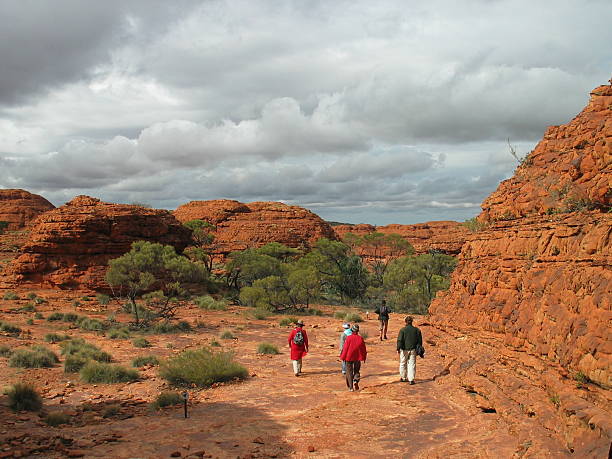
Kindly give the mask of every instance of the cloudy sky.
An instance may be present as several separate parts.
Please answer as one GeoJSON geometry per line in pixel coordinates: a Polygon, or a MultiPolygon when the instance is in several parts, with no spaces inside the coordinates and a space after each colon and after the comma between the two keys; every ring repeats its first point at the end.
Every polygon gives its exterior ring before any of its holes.
{"type": "Polygon", "coordinates": [[[268,0],[184,1],[124,0],[0,0],[0,188],[24,188],[43,195],[58,206],[80,193],[115,202],[138,202],[169,209],[195,199],[276,200],[307,207],[328,220],[382,224],[470,218],[479,213],[479,204],[517,166],[506,145],[507,137],[522,155],[530,151],[541,137],[546,126],[568,122],[587,103],[589,91],[610,79],[612,66],[612,3],[608,0],[486,0],[444,1],[268,0]]]}

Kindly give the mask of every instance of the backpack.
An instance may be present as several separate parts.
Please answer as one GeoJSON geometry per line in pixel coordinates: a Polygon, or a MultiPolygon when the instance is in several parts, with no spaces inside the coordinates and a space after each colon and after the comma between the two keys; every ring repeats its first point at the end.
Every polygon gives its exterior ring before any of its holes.
{"type": "Polygon", "coordinates": [[[380,312],[378,313],[382,316],[388,316],[389,314],[389,310],[387,306],[386,305],[382,305],[379,310],[380,312]]]}
{"type": "Polygon", "coordinates": [[[303,334],[301,330],[298,330],[294,336],[293,341],[296,345],[300,346],[304,344],[304,339],[303,334]]]}

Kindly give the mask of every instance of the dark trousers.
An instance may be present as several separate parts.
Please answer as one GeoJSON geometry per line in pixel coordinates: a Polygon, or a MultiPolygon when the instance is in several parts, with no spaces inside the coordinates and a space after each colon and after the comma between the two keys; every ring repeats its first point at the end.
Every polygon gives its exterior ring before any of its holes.
{"type": "Polygon", "coordinates": [[[360,373],[361,361],[346,361],[346,365],[347,369],[346,374],[346,381],[348,388],[352,389],[354,382],[360,382],[360,373]]]}

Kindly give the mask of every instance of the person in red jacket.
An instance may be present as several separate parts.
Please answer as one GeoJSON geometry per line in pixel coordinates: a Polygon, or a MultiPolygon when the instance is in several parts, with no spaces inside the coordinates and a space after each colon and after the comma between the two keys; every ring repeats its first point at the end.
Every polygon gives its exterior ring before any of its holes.
{"type": "Polygon", "coordinates": [[[308,353],[308,339],[306,331],[303,328],[305,323],[301,320],[296,321],[296,327],[292,330],[288,338],[288,342],[290,349],[290,357],[292,361],[295,376],[300,376],[302,369],[302,358],[308,353]]]}
{"type": "Polygon", "coordinates": [[[363,339],[359,334],[359,325],[356,324],[351,327],[352,334],[346,338],[341,355],[341,360],[345,361],[347,370],[346,375],[346,382],[350,391],[359,390],[360,373],[361,363],[366,361],[367,355],[366,345],[363,339]]]}

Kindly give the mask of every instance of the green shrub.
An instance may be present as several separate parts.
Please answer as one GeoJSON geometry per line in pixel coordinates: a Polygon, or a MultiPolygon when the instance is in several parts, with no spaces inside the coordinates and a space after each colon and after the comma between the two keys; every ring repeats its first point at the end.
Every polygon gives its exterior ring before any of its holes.
{"type": "Polygon", "coordinates": [[[111,339],[127,339],[130,337],[130,333],[128,329],[124,327],[120,328],[114,328],[109,330],[108,337],[111,339]]]}
{"type": "Polygon", "coordinates": [[[9,357],[12,353],[12,351],[9,346],[2,345],[1,347],[0,345],[0,357],[9,357]]]}
{"type": "Polygon", "coordinates": [[[227,303],[222,300],[216,300],[212,297],[207,295],[208,296],[202,296],[195,298],[194,303],[200,308],[206,310],[227,310],[227,303]]]}
{"type": "Polygon", "coordinates": [[[210,345],[213,347],[221,347],[221,345],[216,339],[212,339],[210,345]]]}
{"type": "Polygon", "coordinates": [[[4,322],[0,321],[0,331],[4,332],[11,335],[18,335],[22,330],[21,328],[11,324],[4,322]]]}
{"type": "Polygon", "coordinates": [[[33,292],[30,292],[26,295],[28,299],[33,300],[36,298],[37,298],[37,294],[33,292]]]}
{"type": "Polygon", "coordinates": [[[204,348],[197,350],[186,350],[162,363],[160,367],[160,375],[170,383],[174,385],[181,386],[195,385],[199,387],[207,387],[217,382],[221,382],[230,381],[236,378],[243,379],[247,377],[248,373],[247,369],[233,360],[233,353],[220,351],[215,353],[208,349],[204,348]]]}
{"type": "Polygon", "coordinates": [[[47,300],[43,298],[39,297],[38,297],[34,299],[34,303],[37,305],[39,305],[47,302],[47,300]]]}
{"type": "Polygon", "coordinates": [[[181,395],[177,392],[173,391],[164,391],[159,394],[156,399],[152,404],[153,408],[158,409],[165,407],[170,406],[178,405],[183,403],[183,399],[181,395]]]}
{"type": "Polygon", "coordinates": [[[187,332],[193,330],[189,322],[183,321],[176,323],[172,323],[168,321],[163,321],[154,325],[150,328],[150,332],[156,334],[165,334],[174,333],[187,332]]]}
{"type": "Polygon", "coordinates": [[[28,318],[30,319],[27,319],[26,324],[28,325],[32,325],[34,324],[34,320],[32,318],[28,318]]]}
{"type": "Polygon", "coordinates": [[[147,355],[149,356],[141,356],[136,358],[132,360],[132,366],[135,367],[141,367],[147,365],[155,365],[153,366],[159,365],[159,360],[156,356],[152,355],[147,355]]]}
{"type": "Polygon", "coordinates": [[[92,331],[101,331],[106,328],[103,322],[99,320],[94,318],[80,317],[76,322],[77,326],[83,330],[92,331]]]}
{"type": "Polygon", "coordinates": [[[284,318],[279,321],[279,326],[285,327],[291,325],[292,323],[292,321],[288,318],[284,318]]]}
{"type": "Polygon", "coordinates": [[[60,343],[60,346],[62,355],[71,356],[77,356],[82,358],[95,360],[99,362],[110,362],[112,359],[111,355],[101,350],[93,344],[87,342],[81,338],[73,339],[60,343]]]}
{"type": "Polygon", "coordinates": [[[64,373],[76,373],[80,371],[90,360],[89,358],[81,355],[67,355],[64,361],[64,373]]]}
{"type": "Polygon", "coordinates": [[[9,292],[11,291],[7,292],[6,292],[3,297],[4,300],[18,300],[19,298],[19,296],[13,292],[9,292]]]}
{"type": "Polygon", "coordinates": [[[258,320],[263,320],[267,319],[269,315],[269,311],[265,309],[261,308],[257,308],[253,310],[252,310],[250,315],[255,319],[258,320]]]}
{"type": "Polygon", "coordinates": [[[25,383],[17,383],[10,387],[6,394],[8,396],[9,406],[12,410],[17,411],[25,410],[26,411],[39,411],[42,407],[42,400],[40,396],[33,386],[25,383]]]}
{"type": "Polygon", "coordinates": [[[257,353],[262,354],[269,354],[274,355],[279,354],[279,351],[277,347],[270,343],[264,343],[266,342],[258,344],[257,353]]]}
{"type": "Polygon", "coordinates": [[[74,323],[80,320],[80,319],[84,319],[84,317],[77,315],[79,314],[73,313],[65,313],[62,320],[65,320],[63,321],[74,323]]]}
{"type": "Polygon", "coordinates": [[[128,369],[123,366],[93,361],[89,361],[80,371],[81,380],[86,383],[114,383],[129,382],[137,380],[139,378],[139,374],[136,370],[128,369]]]}
{"type": "Polygon", "coordinates": [[[573,379],[576,381],[581,384],[586,384],[590,382],[591,382],[590,378],[584,373],[581,371],[577,371],[579,372],[575,373],[573,379]]]}
{"type": "Polygon", "coordinates": [[[35,319],[42,319],[44,318],[43,314],[42,314],[38,312],[36,312],[34,316],[35,319]]]}
{"type": "Polygon", "coordinates": [[[324,315],[322,310],[314,308],[306,308],[299,311],[304,315],[315,316],[322,316],[324,315]]]}
{"type": "Polygon", "coordinates": [[[99,304],[104,305],[108,305],[110,301],[110,297],[108,295],[102,294],[97,294],[96,297],[99,304]]]}
{"type": "Polygon", "coordinates": [[[19,311],[28,312],[35,312],[36,310],[35,305],[32,303],[30,302],[18,309],[19,311]]]}
{"type": "Polygon", "coordinates": [[[64,424],[70,424],[70,417],[68,414],[61,412],[54,412],[49,414],[44,418],[44,422],[48,425],[54,427],[64,424]]]}
{"type": "Polygon", "coordinates": [[[220,338],[223,339],[234,339],[235,337],[230,330],[225,330],[220,334],[220,338]]]}
{"type": "Polygon", "coordinates": [[[50,367],[59,362],[59,359],[55,353],[43,346],[33,346],[30,348],[18,349],[12,353],[8,363],[10,367],[27,368],[45,368],[50,367]]]}
{"type": "Polygon", "coordinates": [[[345,311],[336,311],[333,317],[336,319],[340,320],[344,320],[347,314],[347,312],[345,311]]]}
{"type": "Polygon", "coordinates": [[[347,313],[344,319],[346,322],[353,323],[362,322],[363,320],[361,316],[359,314],[355,313],[347,313]]]}
{"type": "Polygon", "coordinates": [[[63,321],[64,319],[64,313],[54,312],[48,316],[46,320],[49,321],[63,321]]]}
{"type": "Polygon", "coordinates": [[[49,343],[53,343],[52,344],[64,341],[71,339],[71,337],[70,336],[65,334],[49,333],[44,336],[44,340],[49,343]]]}
{"type": "Polygon", "coordinates": [[[132,341],[133,346],[139,348],[146,348],[151,347],[151,343],[146,339],[144,337],[140,337],[135,339],[132,341]]]}

